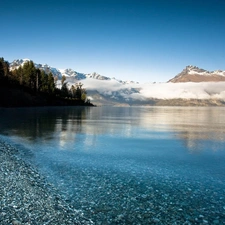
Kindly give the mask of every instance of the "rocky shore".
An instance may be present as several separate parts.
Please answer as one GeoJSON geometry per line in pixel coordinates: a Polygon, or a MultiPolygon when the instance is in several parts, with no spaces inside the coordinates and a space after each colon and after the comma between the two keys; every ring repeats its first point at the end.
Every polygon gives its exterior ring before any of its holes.
{"type": "Polygon", "coordinates": [[[0,225],[45,225],[49,224],[60,225],[67,225],[71,224],[75,225],[86,224],[92,224],[92,222],[83,216],[82,212],[73,208],[58,194],[56,189],[51,184],[47,183],[43,177],[38,173],[36,169],[26,163],[18,156],[18,150],[1,140],[0,141],[0,225]]]}

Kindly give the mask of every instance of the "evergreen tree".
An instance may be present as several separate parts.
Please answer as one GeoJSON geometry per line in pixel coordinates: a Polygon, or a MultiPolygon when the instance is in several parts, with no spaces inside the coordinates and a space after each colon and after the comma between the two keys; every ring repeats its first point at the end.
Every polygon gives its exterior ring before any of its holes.
{"type": "Polygon", "coordinates": [[[74,85],[72,85],[70,89],[71,96],[74,98],[76,93],[76,89],[74,85]]]}
{"type": "Polygon", "coordinates": [[[26,86],[34,90],[36,87],[36,69],[34,65],[33,61],[27,61],[29,62],[25,62],[22,68],[23,72],[24,80],[25,87],[26,86]]]}
{"type": "Polygon", "coordinates": [[[46,93],[48,92],[48,76],[42,69],[40,76],[40,91],[46,93]]]}
{"type": "Polygon", "coordinates": [[[19,68],[12,71],[12,78],[14,81],[15,82],[16,82],[22,86],[23,84],[23,70],[21,66],[19,66],[19,68]]]}
{"type": "Polygon", "coordinates": [[[64,75],[63,75],[61,80],[61,84],[63,87],[63,85],[66,80],[66,76],[64,75]]]}
{"type": "Polygon", "coordinates": [[[9,74],[9,63],[8,62],[3,59],[5,58],[0,58],[0,60],[2,63],[3,70],[4,74],[4,76],[8,76],[9,74]]]}
{"type": "Polygon", "coordinates": [[[41,84],[41,73],[40,69],[36,69],[36,92],[39,92],[41,84]]]}
{"type": "Polygon", "coordinates": [[[1,58],[0,59],[0,79],[2,83],[3,84],[7,82],[8,84],[9,73],[10,75],[9,68],[9,63],[6,61],[5,61],[3,57],[1,58]]]}
{"type": "Polygon", "coordinates": [[[66,81],[66,76],[63,75],[61,81],[62,86],[61,87],[61,96],[64,97],[69,97],[70,94],[69,91],[67,84],[68,83],[64,81],[66,81]]]}
{"type": "Polygon", "coordinates": [[[83,84],[79,82],[78,84],[77,82],[75,89],[76,89],[75,92],[75,98],[79,99],[80,100],[85,101],[86,99],[86,91],[83,87],[83,84]]]}
{"type": "Polygon", "coordinates": [[[61,88],[61,93],[62,97],[69,97],[69,91],[67,86],[67,82],[64,82],[61,88]]]}
{"type": "Polygon", "coordinates": [[[58,76],[55,76],[54,78],[55,88],[57,86],[58,76]]]}
{"type": "Polygon", "coordinates": [[[50,94],[54,93],[55,89],[55,84],[54,77],[52,73],[49,73],[48,76],[48,93],[52,93],[50,94]]]}
{"type": "Polygon", "coordinates": [[[5,75],[4,68],[4,58],[0,58],[0,79],[3,79],[5,75]]]}

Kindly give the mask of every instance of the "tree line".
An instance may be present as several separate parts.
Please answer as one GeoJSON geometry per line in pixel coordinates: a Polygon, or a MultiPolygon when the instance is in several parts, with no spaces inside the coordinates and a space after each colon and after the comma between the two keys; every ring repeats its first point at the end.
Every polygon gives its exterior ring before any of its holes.
{"type": "Polygon", "coordinates": [[[9,68],[9,63],[2,58],[0,58],[0,85],[10,87],[18,87],[23,89],[23,90],[36,95],[45,95],[62,99],[68,99],[85,103],[90,103],[90,99],[87,99],[86,91],[81,83],[76,83],[69,88],[65,76],[62,77],[61,82],[61,86],[59,89],[57,86],[58,77],[53,75],[51,72],[47,74],[46,72],[42,70],[35,67],[33,61],[28,61],[23,64],[23,66],[19,66],[17,69],[11,70],[9,68]]]}

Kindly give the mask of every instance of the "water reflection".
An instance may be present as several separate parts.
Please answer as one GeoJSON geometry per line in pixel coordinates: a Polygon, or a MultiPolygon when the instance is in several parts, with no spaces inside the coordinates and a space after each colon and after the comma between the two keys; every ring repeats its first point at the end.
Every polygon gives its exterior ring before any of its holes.
{"type": "Polygon", "coordinates": [[[1,124],[0,127],[0,131],[4,134],[13,135],[17,135],[25,137],[28,137],[32,139],[49,136],[56,131],[64,131],[68,130],[68,126],[70,126],[72,120],[72,124],[79,130],[82,122],[85,118],[86,114],[85,112],[89,108],[65,108],[67,107],[61,108],[56,108],[29,108],[23,109],[25,108],[11,109],[0,109],[0,120],[1,124]]]}
{"type": "Polygon", "coordinates": [[[149,113],[146,113],[146,108],[144,114],[142,114],[141,119],[141,123],[143,127],[154,129],[156,131],[167,131],[172,133],[174,137],[182,140],[184,144],[191,152],[196,151],[200,151],[208,148],[203,141],[211,141],[210,146],[212,150],[216,151],[219,147],[220,143],[224,144],[225,138],[225,108],[199,107],[187,107],[157,107],[152,109],[149,109],[149,113]]]}
{"type": "Polygon", "coordinates": [[[68,143],[79,143],[88,147],[96,145],[96,138],[100,135],[106,135],[114,137],[118,137],[142,139],[153,139],[161,138],[180,139],[189,151],[200,151],[206,149],[209,140],[211,150],[215,151],[221,148],[220,144],[224,144],[225,140],[225,108],[217,108],[203,107],[199,108],[195,107],[130,107],[126,108],[106,107],[95,108],[75,107],[65,107],[61,108],[53,107],[52,108],[0,109],[0,132],[5,135],[22,137],[31,142],[43,141],[48,142],[52,140],[59,145],[62,149],[69,147],[68,143]]]}

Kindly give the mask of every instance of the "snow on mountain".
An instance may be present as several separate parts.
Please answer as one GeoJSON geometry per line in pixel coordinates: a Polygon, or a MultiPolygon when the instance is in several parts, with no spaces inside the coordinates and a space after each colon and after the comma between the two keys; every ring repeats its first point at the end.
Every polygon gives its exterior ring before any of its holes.
{"type": "Polygon", "coordinates": [[[11,70],[16,69],[20,66],[23,66],[25,62],[27,62],[31,60],[29,59],[16,59],[18,60],[14,60],[14,61],[10,63],[10,69],[13,69],[11,70]]]}
{"type": "MultiPolygon", "coordinates": [[[[66,69],[58,69],[50,66],[46,64],[40,64],[34,63],[35,67],[45,71],[46,73],[50,73],[50,72],[55,76],[57,76],[60,80],[63,75],[70,79],[71,80],[80,80],[88,78],[91,78],[101,80],[110,80],[111,78],[103,76],[94,72],[95,73],[88,74],[80,73],[70,68],[66,69]]],[[[25,62],[32,61],[29,59],[16,59],[18,60],[14,60],[11,64],[10,62],[10,68],[11,70],[16,69],[20,66],[23,66],[25,62]]]]}
{"type": "Polygon", "coordinates": [[[205,75],[209,76],[216,75],[225,76],[225,71],[219,70],[212,71],[208,71],[204,69],[202,69],[196,66],[194,66],[190,65],[186,67],[182,72],[185,72],[189,74],[195,74],[193,75],[199,74],[197,75],[202,75],[206,76],[205,75]]]}
{"type": "Polygon", "coordinates": [[[213,82],[220,81],[225,81],[225,71],[220,70],[210,71],[205,70],[197,67],[195,66],[189,65],[180,73],[172,79],[167,82],[171,82],[173,83],[186,82],[208,82],[215,81],[213,82]]]}
{"type": "Polygon", "coordinates": [[[88,74],[86,76],[87,78],[91,78],[99,80],[111,80],[111,78],[103,76],[95,72],[94,73],[88,74]]]}
{"type": "Polygon", "coordinates": [[[82,73],[77,72],[71,69],[60,69],[59,71],[61,74],[61,78],[63,75],[67,77],[74,78],[76,80],[81,80],[86,78],[86,75],[82,73]]]}
{"type": "MultiPolygon", "coordinates": [[[[50,72],[55,76],[59,77],[60,79],[62,76],[62,75],[59,69],[57,69],[46,64],[38,64],[34,62],[35,67],[45,71],[46,73],[50,73],[50,72]]],[[[11,70],[16,69],[20,68],[18,67],[20,66],[22,66],[27,62],[32,60],[28,59],[17,59],[10,63],[10,68],[11,70]]]]}
{"type": "MultiPolygon", "coordinates": [[[[172,99],[193,99],[206,100],[204,99],[213,100],[221,100],[225,102],[225,82],[216,82],[212,81],[208,82],[197,82],[175,81],[186,76],[192,76],[196,78],[200,76],[205,79],[205,77],[214,77],[215,79],[219,76],[225,78],[225,71],[221,71],[219,70],[211,72],[199,68],[194,66],[188,66],[179,74],[168,82],[166,83],[149,83],[141,84],[131,81],[123,81],[103,76],[97,73],[86,74],[77,72],[72,69],[66,69],[64,70],[51,67],[47,65],[35,64],[36,67],[47,72],[52,72],[54,76],[58,76],[59,78],[57,86],[60,87],[61,85],[60,79],[64,74],[67,78],[68,85],[69,89],[74,83],[81,82],[87,91],[87,94],[92,103],[100,105],[109,104],[113,105],[124,104],[132,105],[135,104],[149,104],[152,100],[159,99],[169,100],[172,99]]],[[[17,68],[25,63],[28,59],[23,60],[14,60],[10,65],[11,69],[17,68]]]]}

